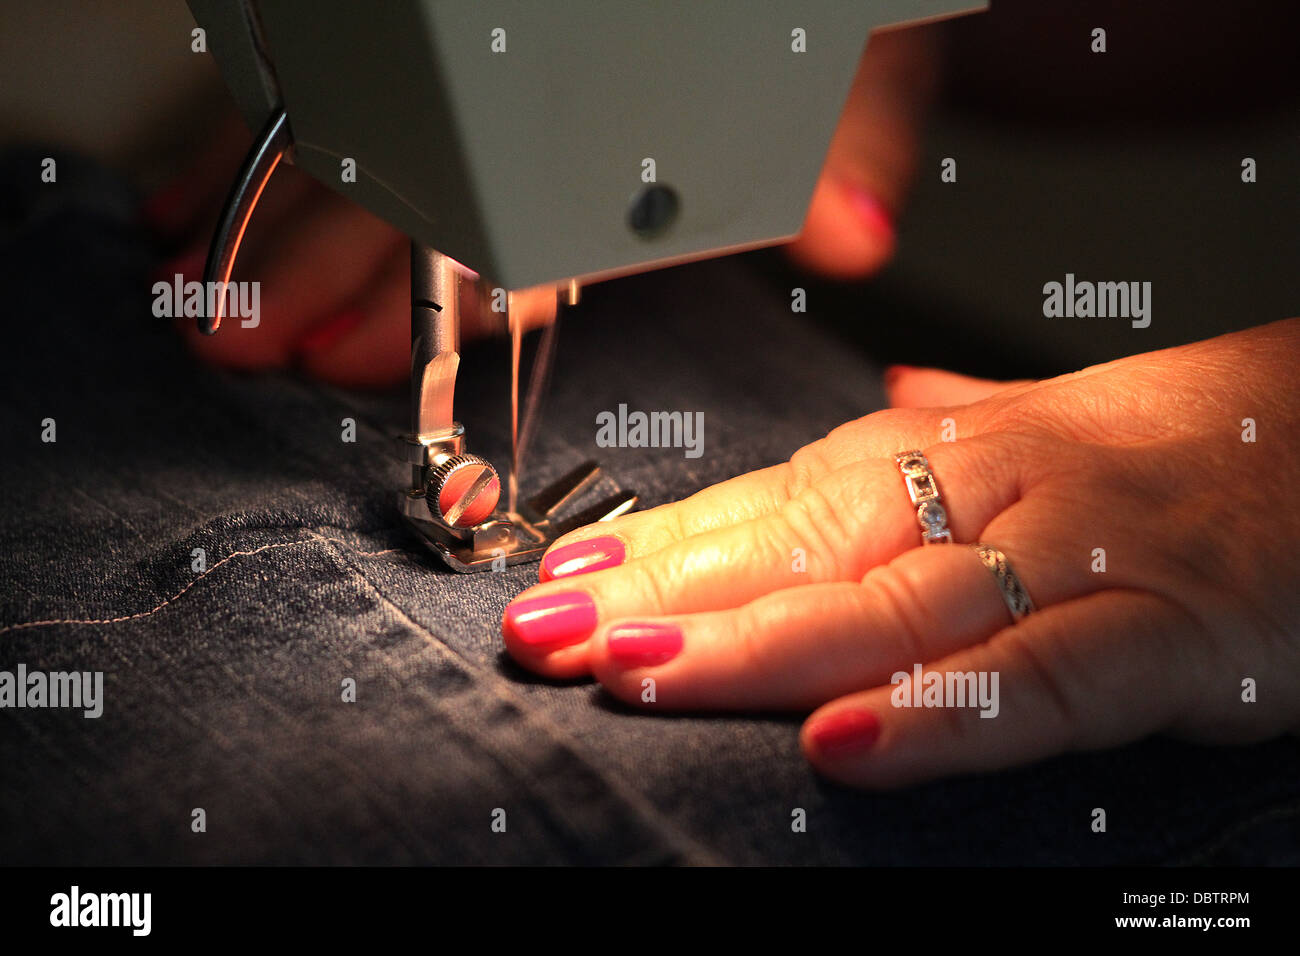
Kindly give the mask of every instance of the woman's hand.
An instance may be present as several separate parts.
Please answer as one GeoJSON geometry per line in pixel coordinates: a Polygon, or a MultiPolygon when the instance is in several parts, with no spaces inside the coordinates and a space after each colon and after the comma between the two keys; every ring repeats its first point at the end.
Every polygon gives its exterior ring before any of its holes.
{"type": "Polygon", "coordinates": [[[726,481],[682,501],[577,531],[552,547],[542,563],[543,582],[512,602],[502,623],[507,648],[518,662],[556,678],[592,674],[615,696],[644,710],[814,710],[802,731],[804,754],[826,776],[860,787],[889,787],[954,773],[1000,768],[1066,751],[1114,746],[1162,730],[1216,742],[1255,740],[1300,726],[1300,501],[1299,318],[1180,348],[1132,357],[1043,382],[997,385],[933,371],[897,369],[888,384],[893,407],[844,425],[779,465],[726,481]],[[978,708],[894,706],[905,691],[890,680],[920,664],[928,671],[998,673],[997,716],[982,718],[978,708]],[[920,448],[934,469],[955,544],[920,547],[920,528],[894,454],[920,448]],[[984,541],[1005,553],[1038,609],[1014,624],[997,582],[969,545],[984,541]]]}

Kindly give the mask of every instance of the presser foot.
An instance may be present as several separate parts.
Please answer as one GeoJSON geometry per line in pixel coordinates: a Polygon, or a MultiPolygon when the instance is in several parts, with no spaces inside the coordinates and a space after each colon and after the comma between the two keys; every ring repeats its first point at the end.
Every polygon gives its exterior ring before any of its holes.
{"type": "Polygon", "coordinates": [[[520,504],[517,512],[496,508],[485,514],[475,513],[476,502],[495,501],[500,489],[492,466],[463,451],[463,429],[437,443],[404,437],[402,445],[422,458],[417,486],[400,493],[398,507],[404,519],[431,551],[457,572],[501,570],[508,566],[536,561],[555,540],[584,525],[617,517],[634,509],[639,497],[633,492],[619,492],[560,518],[559,511],[593,485],[601,471],[593,460],[582,464],[520,504]]]}

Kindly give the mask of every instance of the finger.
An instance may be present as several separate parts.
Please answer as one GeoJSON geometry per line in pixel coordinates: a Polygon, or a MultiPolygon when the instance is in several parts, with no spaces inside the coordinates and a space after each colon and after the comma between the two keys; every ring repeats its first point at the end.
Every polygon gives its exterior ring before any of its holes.
{"type": "Polygon", "coordinates": [[[337,318],[364,289],[401,240],[392,227],[341,197],[326,194],[281,234],[279,243],[259,262],[239,261],[237,272],[261,282],[261,307],[257,327],[243,328],[239,322],[215,336],[205,336],[192,328],[187,338],[198,353],[213,362],[243,369],[261,369],[288,366],[299,340],[312,326],[337,318]]]}
{"type": "Polygon", "coordinates": [[[1184,707],[1187,683],[1171,670],[1180,659],[1179,646],[1196,623],[1161,599],[1141,592],[1107,590],[1038,611],[984,643],[960,651],[931,665],[921,686],[938,679],[946,686],[948,673],[983,675],[985,694],[980,707],[921,706],[910,680],[853,694],[827,704],[809,717],[800,736],[804,753],[817,770],[829,778],[852,786],[876,789],[902,786],[949,775],[1000,769],[1068,751],[1095,749],[1122,744],[1166,727],[1184,707]]]}
{"type": "Polygon", "coordinates": [[[313,330],[300,344],[300,362],[305,371],[322,380],[345,387],[377,388],[400,383],[410,375],[410,305],[409,256],[404,249],[394,249],[369,288],[333,322],[313,330]]]}
{"type": "Polygon", "coordinates": [[[919,28],[877,32],[871,36],[834,136],[800,236],[789,248],[791,255],[804,266],[835,278],[855,279],[878,271],[891,258],[895,245],[894,218],[901,205],[917,157],[919,120],[933,94],[937,72],[933,30],[919,28]]]}
{"type": "MultiPolygon", "coordinates": [[[[799,450],[789,462],[752,472],[710,487],[683,500],[609,521],[592,524],[560,538],[545,554],[538,573],[541,581],[598,570],[647,556],[684,539],[775,513],[795,496],[828,474],[866,458],[891,458],[894,454],[940,441],[945,410],[919,410],[884,410],[834,429],[829,435],[799,450]]],[[[972,434],[978,434],[977,422],[971,422],[972,434]]]]}
{"type": "Polygon", "coordinates": [[[942,370],[896,365],[886,371],[884,381],[887,395],[892,406],[898,408],[922,408],[938,406],[955,406],[975,403],[993,395],[1017,388],[1022,389],[1037,384],[1029,380],[1000,381],[976,378],[942,370]]]}
{"type": "MultiPolygon", "coordinates": [[[[852,691],[887,684],[896,672],[911,673],[914,665],[937,660],[991,636],[1010,622],[1007,606],[995,580],[969,547],[917,548],[869,571],[860,582],[816,584],[770,593],[734,610],[674,617],[614,621],[598,630],[589,647],[592,672],[616,696],[632,704],[645,704],[642,682],[649,676],[656,682],[654,709],[809,709],[852,691]]],[[[1035,599],[1053,604],[1077,595],[1093,583],[1016,559],[1017,571],[1035,582],[1035,599]]]]}
{"type": "MultiPolygon", "coordinates": [[[[527,591],[508,606],[503,624],[507,649],[526,666],[541,668],[546,673],[583,673],[588,665],[586,644],[598,623],[625,618],[689,614],[738,607],[772,591],[820,582],[859,581],[868,569],[920,544],[920,526],[895,462],[875,459],[842,468],[798,493],[773,514],[675,542],[643,558],[575,578],[558,578],[527,591]],[[570,604],[581,601],[583,612],[568,613],[570,604]],[[560,601],[565,610],[549,611],[551,601],[560,601]]],[[[982,528],[1021,494],[1020,458],[984,454],[977,439],[935,447],[931,463],[950,508],[949,526],[956,540],[976,540],[982,528]]]]}
{"type": "Polygon", "coordinates": [[[645,557],[671,544],[708,531],[729,527],[773,512],[789,499],[790,465],[786,463],[745,474],[706,488],[683,500],[608,521],[595,523],[564,536],[549,548],[538,567],[541,582],[617,566],[634,557],[645,557]]]}
{"type": "Polygon", "coordinates": [[[892,259],[896,246],[894,213],[867,188],[844,179],[827,169],[818,180],[799,236],[787,248],[790,255],[803,267],[831,278],[852,280],[876,273],[892,259]]]}
{"type": "MultiPolygon", "coordinates": [[[[310,217],[312,211],[326,201],[327,191],[309,175],[296,168],[281,165],[268,182],[262,194],[240,245],[239,262],[249,266],[255,266],[272,258],[284,239],[285,234],[310,217]]],[[[200,232],[196,244],[205,254],[217,225],[218,210],[214,210],[211,218],[200,232]]]]}
{"type": "MultiPolygon", "coordinates": [[[[239,255],[241,261],[257,262],[266,249],[281,233],[285,222],[291,222],[290,216],[304,214],[298,209],[302,203],[313,201],[321,187],[304,174],[289,170],[273,176],[263,192],[248,231],[241,243],[239,255]]],[[[201,281],[211,240],[217,226],[219,207],[215,205],[196,221],[192,239],[182,250],[155,270],[154,280],[170,281],[178,272],[187,281],[201,281]]]]}

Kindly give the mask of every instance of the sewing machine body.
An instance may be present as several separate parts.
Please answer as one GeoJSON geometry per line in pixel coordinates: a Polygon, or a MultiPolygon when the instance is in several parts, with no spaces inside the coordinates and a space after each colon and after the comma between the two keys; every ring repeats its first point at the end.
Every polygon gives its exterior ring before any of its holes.
{"type": "Polygon", "coordinates": [[[652,3],[611,0],[388,0],[376,4],[349,0],[189,0],[243,112],[255,131],[280,104],[289,116],[295,164],[405,232],[506,289],[596,278],[791,239],[799,230],[868,34],[874,28],[981,9],[979,0],[658,0],[652,3]],[[628,222],[636,200],[655,184],[676,194],[676,215],[659,229],[636,231],[628,222]],[[342,160],[355,159],[356,182],[342,182],[342,160]]]}
{"type": "MultiPolygon", "coordinates": [[[[467,452],[464,431],[451,415],[462,318],[504,290],[525,290],[573,303],[582,284],[612,276],[788,240],[799,232],[868,35],[874,29],[983,9],[981,0],[659,0],[655,2],[507,0],[188,0],[236,100],[258,137],[231,192],[208,258],[205,280],[228,281],[241,239],[264,185],[284,157],[412,238],[412,421],[397,454],[412,470],[411,485],[399,493],[398,510],[429,547],[455,570],[478,570],[537,558],[557,537],[585,521],[606,519],[630,510],[637,497],[622,492],[561,522],[557,509],[591,484],[596,466],[589,462],[510,512],[497,507],[501,482],[493,465],[467,452]]],[[[211,335],[221,324],[221,313],[200,318],[200,329],[211,335]]]]}

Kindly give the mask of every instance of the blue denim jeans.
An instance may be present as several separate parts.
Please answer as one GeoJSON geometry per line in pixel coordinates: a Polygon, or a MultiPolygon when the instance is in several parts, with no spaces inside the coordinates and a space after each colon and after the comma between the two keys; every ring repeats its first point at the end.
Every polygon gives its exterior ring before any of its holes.
{"type": "MultiPolygon", "coordinates": [[[[150,316],[148,273],[158,258],[121,182],[70,156],[60,163],[59,190],[14,172],[31,154],[4,157],[0,262],[9,338],[1,353],[0,670],[103,671],[103,716],[47,708],[0,711],[0,863],[696,863],[965,864],[1300,863],[1300,744],[1291,738],[1247,747],[1206,748],[1160,739],[877,795],[827,785],[800,758],[793,716],[630,713],[589,681],[545,681],[516,668],[503,653],[498,622],[507,602],[536,579],[535,565],[465,576],[447,572],[397,523],[393,496],[405,477],[390,438],[406,426],[406,393],[354,394],[285,374],[240,377],[196,364],[168,324],[150,316]],[[1090,831],[1092,808],[1107,809],[1108,833],[1090,831]],[[356,421],[356,442],[341,441],[344,418],[356,421]],[[792,831],[796,807],[807,812],[807,832],[792,831]],[[42,441],[44,420],[54,419],[56,442],[42,441]],[[342,700],[346,680],[356,682],[355,703],[342,700]]],[[[596,286],[560,329],[558,360],[528,483],[541,482],[578,458],[596,457],[649,507],[779,459],[838,424],[882,406],[878,368],[789,307],[789,291],[772,288],[746,259],[726,259],[596,286]],[[595,414],[626,402],[631,408],[704,411],[705,454],[690,460],[677,449],[596,449],[595,414]]],[[[476,450],[503,462],[508,445],[506,350],[495,343],[467,350],[457,406],[476,450]]],[[[233,325],[220,335],[255,335],[233,325]]]]}

